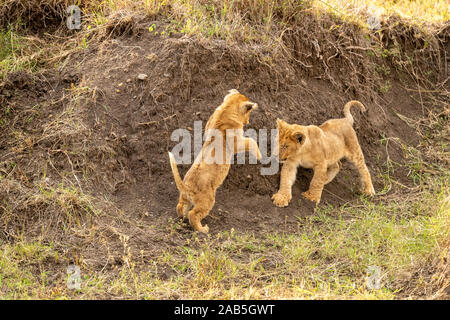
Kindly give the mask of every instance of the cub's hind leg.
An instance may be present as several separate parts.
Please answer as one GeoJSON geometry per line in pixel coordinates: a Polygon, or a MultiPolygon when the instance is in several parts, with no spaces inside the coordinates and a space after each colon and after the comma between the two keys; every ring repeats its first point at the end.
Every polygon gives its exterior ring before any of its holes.
{"type": "Polygon", "coordinates": [[[202,227],[201,220],[207,216],[214,205],[215,199],[215,193],[212,189],[211,191],[207,192],[194,196],[193,200],[194,204],[193,209],[189,211],[188,215],[190,224],[196,231],[204,233],[208,233],[209,229],[207,225],[203,226],[202,227]]]}
{"type": "Polygon", "coordinates": [[[326,184],[330,183],[333,180],[340,170],[342,166],[341,162],[339,161],[338,161],[327,168],[327,179],[325,183],[326,184]]]}
{"type": "Polygon", "coordinates": [[[184,219],[186,219],[188,216],[188,212],[192,205],[188,199],[182,194],[180,194],[179,201],[176,208],[178,216],[184,219]]]}
{"type": "Polygon", "coordinates": [[[364,156],[361,149],[359,145],[357,145],[357,146],[347,158],[354,164],[359,172],[361,180],[363,187],[364,193],[371,196],[375,195],[375,191],[372,182],[370,173],[365,163],[364,156]]]}

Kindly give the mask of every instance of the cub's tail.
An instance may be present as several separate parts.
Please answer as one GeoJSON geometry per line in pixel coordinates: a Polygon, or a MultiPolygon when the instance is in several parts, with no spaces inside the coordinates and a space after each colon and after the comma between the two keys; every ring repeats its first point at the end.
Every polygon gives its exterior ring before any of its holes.
{"type": "Polygon", "coordinates": [[[186,189],[185,185],[182,180],[178,170],[177,168],[177,164],[174,156],[171,152],[167,152],[169,153],[170,163],[171,167],[175,182],[177,187],[181,193],[185,193],[186,189]]]}
{"type": "Polygon", "coordinates": [[[354,106],[355,106],[359,107],[362,112],[365,112],[366,110],[366,109],[362,103],[358,101],[354,100],[350,101],[344,106],[344,114],[346,119],[353,125],[354,121],[354,120],[350,112],[350,108],[354,106]]]}

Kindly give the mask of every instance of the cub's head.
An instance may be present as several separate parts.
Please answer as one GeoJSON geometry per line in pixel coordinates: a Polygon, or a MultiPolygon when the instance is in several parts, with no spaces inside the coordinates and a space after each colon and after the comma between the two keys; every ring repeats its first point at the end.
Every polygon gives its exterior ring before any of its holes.
{"type": "Polygon", "coordinates": [[[252,111],[258,108],[258,106],[256,103],[252,102],[245,96],[235,89],[232,89],[224,98],[223,103],[217,108],[215,113],[217,126],[219,125],[225,128],[241,128],[249,122],[250,115],[252,111]]]}
{"type": "Polygon", "coordinates": [[[307,128],[295,124],[291,125],[282,120],[278,119],[277,118],[278,137],[278,157],[280,162],[284,162],[289,158],[298,155],[304,147],[307,137],[307,128]]]}

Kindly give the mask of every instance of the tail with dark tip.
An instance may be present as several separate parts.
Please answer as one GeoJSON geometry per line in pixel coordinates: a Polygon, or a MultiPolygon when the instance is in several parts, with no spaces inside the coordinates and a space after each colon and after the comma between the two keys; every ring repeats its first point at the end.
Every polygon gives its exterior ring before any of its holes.
{"type": "Polygon", "coordinates": [[[359,107],[362,112],[365,112],[366,110],[366,109],[362,103],[358,101],[354,100],[350,101],[344,106],[344,114],[346,119],[353,125],[354,121],[353,117],[350,112],[350,108],[354,106],[355,106],[359,107]]]}

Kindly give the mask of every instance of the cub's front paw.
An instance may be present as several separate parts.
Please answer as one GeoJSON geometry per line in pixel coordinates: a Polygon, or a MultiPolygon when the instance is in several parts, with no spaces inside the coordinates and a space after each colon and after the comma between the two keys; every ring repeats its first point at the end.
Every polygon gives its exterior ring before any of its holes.
{"type": "Polygon", "coordinates": [[[289,203],[292,197],[292,196],[287,194],[283,194],[278,192],[272,196],[273,203],[277,206],[280,207],[284,207],[288,206],[289,203]]]}
{"type": "Polygon", "coordinates": [[[308,200],[315,202],[316,202],[317,205],[320,201],[320,196],[318,196],[314,194],[309,191],[307,191],[302,193],[303,197],[307,199],[308,200]]]}

